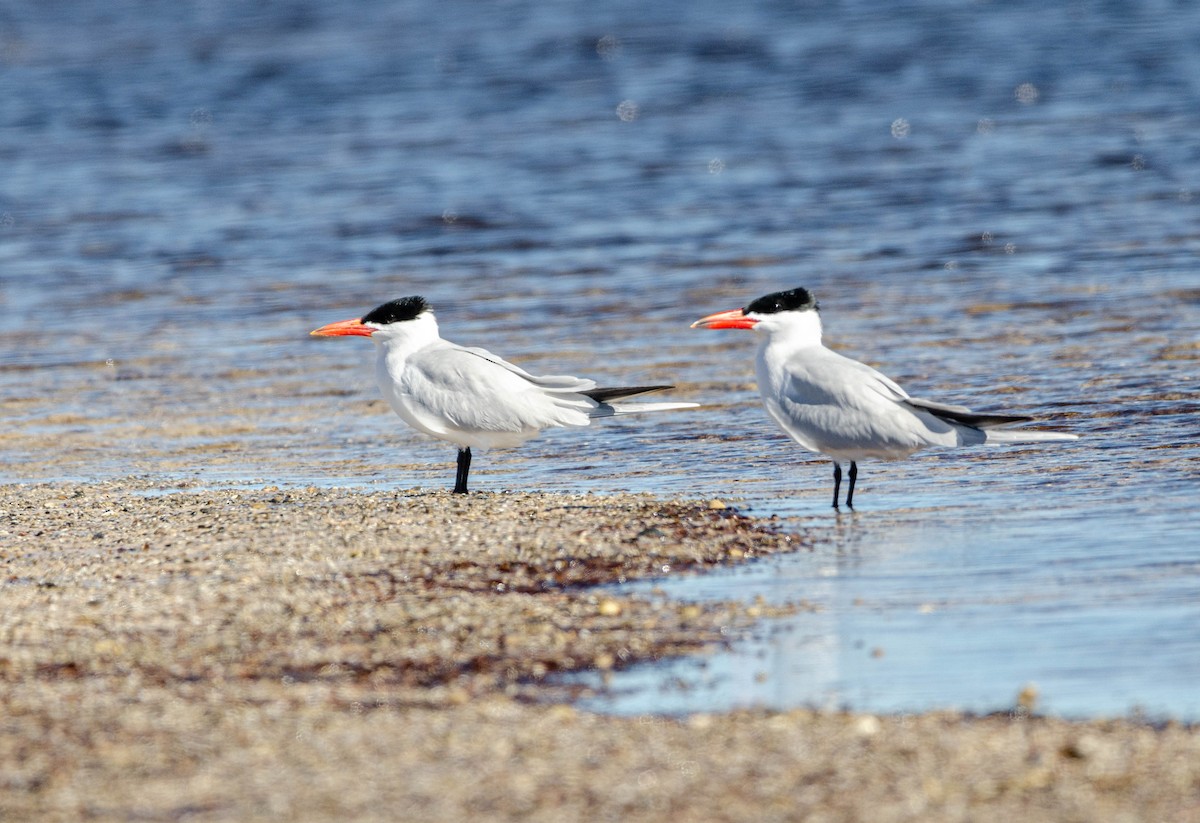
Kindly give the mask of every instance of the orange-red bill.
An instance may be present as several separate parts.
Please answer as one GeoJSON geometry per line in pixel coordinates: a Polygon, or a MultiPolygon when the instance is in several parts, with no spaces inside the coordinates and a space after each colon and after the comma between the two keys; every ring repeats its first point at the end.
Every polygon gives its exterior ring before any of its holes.
{"type": "Polygon", "coordinates": [[[692,328],[727,329],[752,329],[758,322],[757,320],[747,317],[742,308],[712,314],[698,320],[691,325],[692,328]]]}
{"type": "Polygon", "coordinates": [[[310,332],[311,336],[365,336],[370,337],[377,329],[364,325],[360,317],[349,320],[340,321],[328,324],[310,332]]]}

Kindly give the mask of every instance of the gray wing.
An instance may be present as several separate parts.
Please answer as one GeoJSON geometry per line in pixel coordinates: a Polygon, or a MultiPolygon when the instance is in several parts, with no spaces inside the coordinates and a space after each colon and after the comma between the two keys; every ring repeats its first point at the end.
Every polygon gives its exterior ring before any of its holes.
{"type": "Polygon", "coordinates": [[[835,406],[848,410],[878,410],[909,399],[907,392],[884,374],[863,363],[825,349],[818,354],[792,358],[787,364],[785,394],[792,403],[835,406]]]}
{"type": "Polygon", "coordinates": [[[533,375],[517,366],[482,348],[453,346],[456,350],[473,355],[502,368],[524,379],[534,385],[549,391],[585,393],[590,390],[597,388],[594,380],[566,375],[545,375],[541,376],[533,375]]]}
{"type": "Polygon", "coordinates": [[[438,433],[469,432],[507,433],[527,437],[544,428],[559,426],[582,426],[588,424],[588,412],[597,404],[579,392],[595,387],[594,381],[565,376],[536,377],[482,349],[467,349],[450,344],[423,350],[410,357],[398,384],[401,401],[427,431],[438,433]]]}
{"type": "Polygon", "coordinates": [[[785,381],[778,402],[766,397],[768,411],[792,437],[807,448],[839,458],[854,459],[870,456],[888,458],[905,456],[924,446],[936,443],[952,444],[959,440],[950,424],[912,406],[907,392],[892,380],[870,366],[825,349],[818,352],[806,352],[791,359],[787,364],[785,381]]]}

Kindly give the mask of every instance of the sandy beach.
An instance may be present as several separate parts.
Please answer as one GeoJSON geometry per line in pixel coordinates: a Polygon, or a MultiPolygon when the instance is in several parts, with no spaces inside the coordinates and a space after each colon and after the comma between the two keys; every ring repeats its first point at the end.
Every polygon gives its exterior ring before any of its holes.
{"type": "Polygon", "coordinates": [[[770,553],[809,550],[805,538],[737,514],[717,501],[663,501],[635,495],[378,493],[323,489],[199,490],[132,481],[0,488],[5,592],[0,609],[0,819],[9,820],[924,820],[1200,820],[1200,733],[1188,726],[1121,720],[1070,722],[1023,712],[983,717],[944,713],[894,717],[806,710],[695,715],[681,718],[599,716],[575,710],[554,674],[591,668],[603,670],[701,650],[772,614],[759,603],[692,604],[619,596],[594,584],[745,562],[770,553]]]}

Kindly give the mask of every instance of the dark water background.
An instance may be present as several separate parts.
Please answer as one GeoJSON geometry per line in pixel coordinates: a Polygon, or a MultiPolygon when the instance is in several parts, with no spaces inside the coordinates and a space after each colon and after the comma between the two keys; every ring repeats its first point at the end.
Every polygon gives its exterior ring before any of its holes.
{"type": "Polygon", "coordinates": [[[1026,683],[1037,683],[1043,710],[1085,715],[1133,710],[1200,720],[1200,454],[1200,274],[1200,7],[1186,2],[486,3],[62,2],[0,4],[0,469],[5,482],[130,476],[219,484],[449,485],[453,450],[408,432],[374,398],[367,343],[307,339],[307,330],[409,293],[430,298],[450,339],[493,349],[532,369],[585,374],[611,383],[669,379],[706,409],[557,434],[476,460],[475,487],[645,491],[730,498],[812,534],[813,551],[728,574],[662,584],[678,596],[806,601],[822,610],[766,624],[728,655],[620,674],[591,705],[617,711],[716,709],[746,703],[844,705],[873,710],[1006,707],[1026,683]],[[693,318],[798,284],[818,292],[831,345],[881,367],[915,394],[986,408],[1036,411],[1085,438],[1076,444],[933,453],[897,465],[863,465],[857,515],[829,512],[829,465],[794,448],[766,421],[753,388],[751,335],[689,331],[693,318]]]}

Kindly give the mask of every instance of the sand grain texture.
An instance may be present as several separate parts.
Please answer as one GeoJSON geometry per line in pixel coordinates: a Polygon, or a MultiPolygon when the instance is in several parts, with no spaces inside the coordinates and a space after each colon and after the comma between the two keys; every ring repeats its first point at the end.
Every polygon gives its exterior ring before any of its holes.
{"type": "Polygon", "coordinates": [[[726,510],[630,495],[373,493],[333,490],[166,490],[133,482],[0,487],[3,588],[0,618],[0,820],[1002,820],[1200,820],[1200,735],[1188,727],[1122,721],[1078,723],[1024,716],[971,718],[949,713],[897,718],[809,711],[745,712],[674,719],[597,717],[547,700],[569,692],[546,682],[555,672],[621,666],[718,644],[750,624],[762,609],[738,603],[703,605],[618,596],[590,584],[710,566],[781,551],[810,550],[805,541],[726,510]]]}

